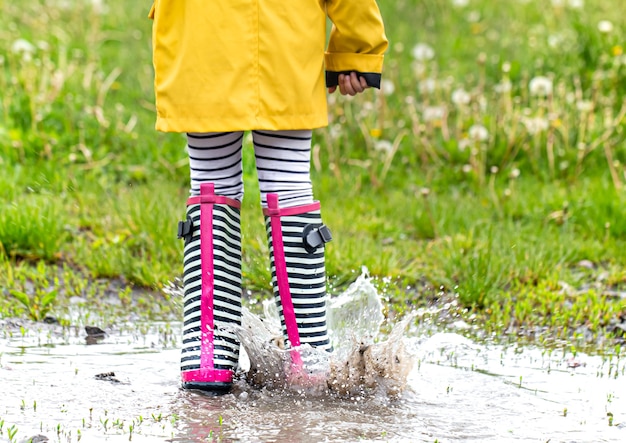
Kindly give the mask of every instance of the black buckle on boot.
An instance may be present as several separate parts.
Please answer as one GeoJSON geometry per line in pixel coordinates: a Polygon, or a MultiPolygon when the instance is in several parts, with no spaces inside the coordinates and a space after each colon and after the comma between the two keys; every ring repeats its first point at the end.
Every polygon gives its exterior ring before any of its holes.
{"type": "Polygon", "coordinates": [[[186,246],[190,242],[193,234],[193,220],[189,215],[186,220],[178,222],[178,231],[177,238],[179,239],[184,238],[186,246]]]}
{"type": "Polygon", "coordinates": [[[303,232],[303,241],[304,247],[308,253],[313,253],[318,248],[326,243],[330,242],[332,239],[332,235],[330,229],[326,225],[322,225],[318,226],[309,224],[304,227],[303,232]]]}

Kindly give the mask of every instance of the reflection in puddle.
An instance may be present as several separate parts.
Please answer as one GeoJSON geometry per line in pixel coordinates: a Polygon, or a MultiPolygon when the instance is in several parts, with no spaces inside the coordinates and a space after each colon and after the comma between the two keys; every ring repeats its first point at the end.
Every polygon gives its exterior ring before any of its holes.
{"type": "MultiPolygon", "coordinates": [[[[626,396],[623,388],[624,368],[619,360],[535,349],[517,349],[478,344],[454,333],[425,334],[418,324],[402,335],[403,325],[396,329],[397,336],[369,347],[395,355],[411,355],[410,361],[368,384],[343,377],[344,390],[332,389],[315,395],[294,390],[252,386],[240,379],[231,393],[220,398],[178,389],[178,349],[170,339],[163,339],[164,324],[154,323],[141,334],[129,332],[112,332],[96,345],[86,345],[84,334],[57,333],[58,326],[41,325],[42,330],[0,339],[0,421],[5,421],[0,439],[6,441],[10,425],[18,429],[15,441],[40,434],[58,442],[199,441],[279,442],[366,441],[417,442],[617,442],[626,441],[626,396]]],[[[342,337],[332,362],[353,361],[352,353],[359,341],[375,340],[374,333],[382,322],[379,300],[365,278],[344,298],[338,297],[333,304],[341,306],[332,321],[335,337],[342,337]]],[[[253,346],[248,348],[250,365],[260,358],[253,346]]],[[[260,332],[255,338],[259,343],[264,336],[260,332]]]]}

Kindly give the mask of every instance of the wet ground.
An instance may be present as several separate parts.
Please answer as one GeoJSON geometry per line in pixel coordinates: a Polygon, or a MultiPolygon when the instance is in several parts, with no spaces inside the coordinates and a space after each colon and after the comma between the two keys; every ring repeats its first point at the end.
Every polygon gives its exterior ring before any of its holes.
{"type": "MultiPolygon", "coordinates": [[[[572,354],[567,351],[504,347],[475,343],[457,334],[434,331],[418,322],[400,337],[381,347],[387,349],[401,341],[413,363],[404,391],[394,396],[385,383],[359,393],[341,396],[334,392],[311,393],[254,387],[240,379],[232,393],[218,398],[178,389],[178,324],[158,323],[107,331],[105,336],[88,337],[83,328],[63,328],[57,325],[40,325],[20,330],[18,326],[4,323],[5,335],[0,340],[0,441],[32,441],[85,442],[354,442],[359,441],[428,442],[626,442],[626,399],[624,359],[572,354]]],[[[343,319],[343,327],[350,328],[349,319],[343,319]]]]}

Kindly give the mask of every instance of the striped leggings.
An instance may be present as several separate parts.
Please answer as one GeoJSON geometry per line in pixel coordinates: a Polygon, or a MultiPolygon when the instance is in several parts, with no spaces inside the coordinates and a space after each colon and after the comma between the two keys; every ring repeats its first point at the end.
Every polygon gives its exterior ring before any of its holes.
{"type": "MultiPolygon", "coordinates": [[[[261,196],[262,207],[267,207],[266,194],[271,193],[278,194],[281,207],[290,207],[313,203],[313,196],[310,172],[311,130],[293,130],[291,131],[252,131],[256,165],[261,196]]],[[[187,133],[187,147],[190,159],[191,195],[199,195],[200,183],[211,182],[215,184],[215,193],[241,201],[244,194],[242,159],[242,145],[244,134],[243,130],[235,132],[205,133],[187,133]]]]}

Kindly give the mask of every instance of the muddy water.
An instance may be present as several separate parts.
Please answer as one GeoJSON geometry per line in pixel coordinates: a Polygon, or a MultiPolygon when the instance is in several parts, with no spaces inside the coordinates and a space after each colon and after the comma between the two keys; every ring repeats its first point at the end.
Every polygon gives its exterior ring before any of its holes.
{"type": "MultiPolygon", "coordinates": [[[[403,442],[626,442],[626,386],[623,360],[528,348],[516,349],[475,343],[459,335],[428,330],[418,322],[407,330],[400,324],[390,336],[376,333],[383,319],[379,297],[364,278],[334,302],[333,333],[342,339],[331,362],[326,387],[312,391],[271,383],[270,376],[255,386],[241,378],[232,393],[218,398],[178,389],[178,373],[177,324],[158,323],[113,331],[89,345],[82,330],[62,330],[53,326],[37,326],[23,331],[5,324],[6,334],[0,341],[0,441],[18,441],[42,435],[52,442],[167,442],[237,441],[244,442],[325,442],[380,441],[403,442]],[[352,362],[352,374],[364,366],[372,370],[369,382],[349,376],[336,369],[352,362]],[[370,361],[358,361],[368,355],[374,360],[393,354],[401,358],[386,372],[370,361]]],[[[255,335],[242,330],[242,338],[248,341],[248,358],[241,361],[245,367],[258,365],[269,358],[267,348],[260,345],[273,333],[270,319],[267,329],[255,335]]],[[[247,323],[259,318],[250,315],[247,323]]]]}

